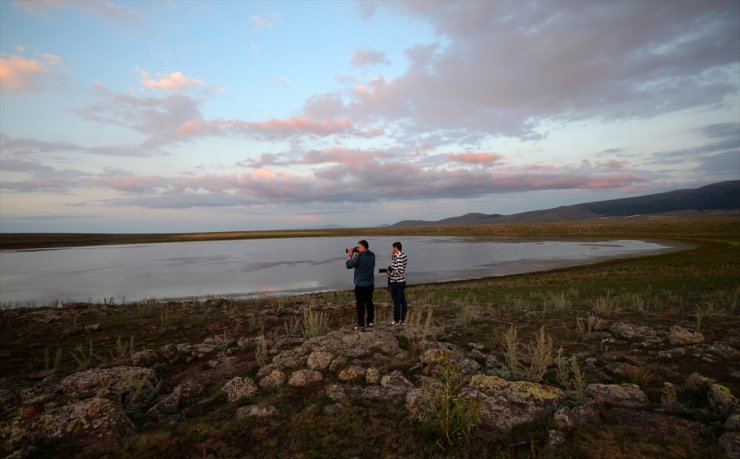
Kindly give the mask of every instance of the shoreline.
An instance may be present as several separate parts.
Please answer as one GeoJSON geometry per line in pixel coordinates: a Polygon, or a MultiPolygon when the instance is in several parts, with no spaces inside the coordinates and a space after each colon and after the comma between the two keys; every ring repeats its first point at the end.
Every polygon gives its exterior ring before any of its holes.
{"type": "Polygon", "coordinates": [[[740,237],[740,216],[709,216],[699,218],[686,219],[671,217],[663,217],[652,219],[591,220],[567,222],[504,223],[475,225],[363,228],[304,230],[241,231],[188,233],[147,233],[111,234],[89,233],[0,233],[0,250],[14,250],[156,243],[286,238],[376,236],[478,236],[540,238],[560,237],[569,238],[607,237],[670,239],[675,240],[723,236],[740,237]]]}

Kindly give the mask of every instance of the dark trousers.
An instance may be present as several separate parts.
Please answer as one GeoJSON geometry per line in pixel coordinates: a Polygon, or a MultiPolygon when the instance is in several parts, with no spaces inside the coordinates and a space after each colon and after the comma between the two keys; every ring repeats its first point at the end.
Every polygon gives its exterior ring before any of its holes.
{"type": "Polygon", "coordinates": [[[362,286],[355,286],[355,293],[357,312],[358,326],[363,327],[374,322],[374,309],[373,298],[374,286],[360,287],[362,286]]]}
{"type": "Polygon", "coordinates": [[[390,282],[390,290],[391,296],[394,306],[394,322],[400,322],[405,321],[408,308],[407,302],[405,294],[406,282],[390,282]]]}

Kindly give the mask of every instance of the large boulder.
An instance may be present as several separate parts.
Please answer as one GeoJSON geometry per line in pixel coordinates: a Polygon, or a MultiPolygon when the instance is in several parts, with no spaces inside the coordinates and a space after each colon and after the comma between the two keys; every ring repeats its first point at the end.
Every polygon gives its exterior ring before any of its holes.
{"type": "Polygon", "coordinates": [[[308,357],[307,361],[307,365],[310,369],[317,370],[323,370],[327,368],[330,364],[334,358],[334,354],[329,352],[321,351],[313,351],[308,357]]]}
{"type": "Polygon", "coordinates": [[[260,403],[246,406],[238,408],[235,414],[236,419],[239,419],[247,417],[270,417],[276,415],[278,412],[277,408],[270,404],[266,402],[262,402],[260,403]]]}
{"type": "Polygon", "coordinates": [[[358,358],[378,353],[390,356],[395,356],[403,351],[399,346],[397,338],[390,332],[380,329],[376,329],[371,332],[365,333],[349,333],[345,330],[336,330],[325,335],[311,338],[305,341],[301,347],[306,352],[313,352],[317,351],[330,353],[334,355],[352,358],[358,358]]]}
{"type": "MultiPolygon", "coordinates": [[[[549,417],[556,409],[560,401],[564,399],[566,395],[565,391],[555,387],[523,381],[508,381],[502,378],[478,374],[473,376],[464,391],[465,396],[482,402],[481,420],[484,424],[501,431],[506,431],[520,425],[549,417]]],[[[410,399],[407,395],[407,407],[410,399]]]]}
{"type": "Polygon", "coordinates": [[[315,370],[307,369],[303,369],[294,372],[289,379],[288,384],[293,387],[303,387],[323,380],[323,376],[321,372],[315,370]]]}
{"type": "Polygon", "coordinates": [[[155,373],[151,368],[120,366],[103,369],[94,369],[76,372],[63,379],[60,384],[63,393],[70,396],[85,397],[93,395],[100,397],[112,397],[123,400],[124,405],[139,398],[143,393],[154,389],[155,373]]]}
{"type": "Polygon", "coordinates": [[[718,383],[714,380],[696,373],[692,373],[687,379],[685,383],[685,389],[690,392],[705,395],[710,406],[715,413],[720,416],[728,416],[738,409],[739,405],[738,401],[729,388],[718,383]]]}
{"type": "Polygon", "coordinates": [[[227,399],[231,402],[251,397],[258,392],[258,387],[250,377],[235,377],[224,385],[223,390],[227,395],[227,399]]]}
{"type": "Polygon", "coordinates": [[[656,330],[650,327],[644,326],[640,326],[624,322],[618,322],[611,325],[609,329],[610,333],[617,338],[632,342],[641,342],[644,346],[657,344],[663,342],[664,338],[660,336],[656,330]]]}
{"type": "Polygon", "coordinates": [[[635,384],[588,384],[585,389],[586,396],[596,403],[601,403],[615,406],[628,407],[637,407],[646,405],[648,402],[648,396],[635,384]]]}
{"type": "Polygon", "coordinates": [[[260,379],[259,384],[262,387],[270,389],[276,389],[282,385],[285,382],[286,376],[282,369],[276,366],[266,375],[260,379]]]}
{"type": "Polygon", "coordinates": [[[117,403],[103,398],[93,397],[86,400],[75,402],[34,415],[20,417],[13,421],[0,433],[8,447],[17,451],[25,451],[36,443],[55,439],[79,445],[84,448],[91,448],[100,456],[116,451],[124,439],[134,434],[134,426],[117,403]]]}
{"type": "Polygon", "coordinates": [[[704,337],[702,333],[698,332],[694,332],[676,325],[669,327],[669,333],[668,338],[671,345],[682,345],[697,344],[704,341],[704,337]]]}
{"type": "Polygon", "coordinates": [[[365,377],[366,369],[361,366],[357,365],[352,365],[352,366],[344,368],[340,370],[337,376],[339,380],[344,382],[355,381],[359,380],[365,377]]]}

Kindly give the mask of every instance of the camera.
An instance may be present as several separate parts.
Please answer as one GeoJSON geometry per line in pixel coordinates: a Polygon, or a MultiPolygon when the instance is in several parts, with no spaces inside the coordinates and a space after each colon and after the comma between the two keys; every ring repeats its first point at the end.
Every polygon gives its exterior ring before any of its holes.
{"type": "Polygon", "coordinates": [[[393,271],[394,270],[390,267],[386,268],[380,268],[378,272],[381,273],[392,273],[393,271]]]}
{"type": "Polygon", "coordinates": [[[346,254],[347,253],[350,253],[350,250],[352,251],[352,253],[360,251],[358,249],[358,247],[353,247],[355,248],[349,249],[345,249],[346,254]]]}

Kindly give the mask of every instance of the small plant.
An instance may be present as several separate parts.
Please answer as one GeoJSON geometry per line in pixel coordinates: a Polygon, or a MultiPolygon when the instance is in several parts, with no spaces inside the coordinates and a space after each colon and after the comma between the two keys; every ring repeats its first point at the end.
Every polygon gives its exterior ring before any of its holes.
{"type": "Polygon", "coordinates": [[[256,332],[265,328],[265,321],[263,317],[259,315],[253,313],[248,315],[247,318],[248,321],[247,326],[250,333],[256,332]]]}
{"type": "Polygon", "coordinates": [[[160,329],[164,330],[169,323],[169,311],[165,310],[160,312],[160,329]]]}
{"type": "Polygon", "coordinates": [[[503,351],[505,362],[511,373],[515,379],[521,375],[521,365],[519,361],[519,352],[518,333],[515,325],[511,324],[508,330],[503,334],[503,351]]]}
{"type": "Polygon", "coordinates": [[[527,376],[529,380],[536,382],[540,382],[547,371],[548,367],[552,361],[553,342],[551,337],[545,333],[544,324],[539,330],[536,336],[534,343],[530,344],[530,353],[531,361],[530,366],[527,371],[527,376]]]}
{"type": "Polygon", "coordinates": [[[543,309],[553,309],[557,311],[561,311],[569,309],[570,303],[564,292],[556,293],[548,291],[544,297],[543,302],[543,309]]]}
{"type": "Polygon", "coordinates": [[[44,371],[49,372],[50,370],[53,374],[57,372],[60,366],[62,354],[61,348],[57,348],[54,359],[53,366],[52,365],[49,352],[49,348],[46,348],[44,355],[44,371]]]}
{"type": "Polygon", "coordinates": [[[604,296],[598,297],[595,301],[594,305],[593,310],[600,315],[609,316],[613,313],[614,305],[609,292],[604,296]]]}
{"type": "Polygon", "coordinates": [[[555,362],[557,367],[556,372],[556,378],[559,385],[567,390],[575,390],[579,400],[583,400],[584,398],[585,379],[577,360],[576,356],[571,356],[571,358],[566,360],[563,354],[562,346],[555,355],[555,362]]]}
{"type": "Polygon", "coordinates": [[[257,339],[255,351],[255,357],[260,366],[263,366],[269,363],[269,353],[264,335],[260,335],[257,339]]]}
{"type": "Polygon", "coordinates": [[[86,349],[83,345],[79,345],[73,350],[69,352],[73,358],[78,364],[78,369],[86,369],[90,367],[97,361],[101,360],[99,356],[94,352],[93,340],[89,337],[88,345],[86,349]]]}
{"type": "Polygon", "coordinates": [[[291,318],[285,321],[284,322],[285,335],[289,336],[296,336],[300,334],[301,330],[301,320],[296,317],[295,318],[291,318]]]}
{"type": "Polygon", "coordinates": [[[480,402],[465,396],[462,391],[467,382],[456,361],[445,355],[439,365],[435,370],[433,378],[440,383],[436,385],[423,385],[423,398],[425,402],[419,417],[423,430],[439,439],[442,447],[463,446],[469,442],[472,433],[481,421],[481,411],[480,402]]]}
{"type": "Polygon", "coordinates": [[[473,322],[478,315],[478,308],[477,304],[465,304],[459,309],[457,316],[458,322],[462,325],[467,327],[473,322]]]}
{"type": "Polygon", "coordinates": [[[645,389],[655,377],[655,375],[653,371],[645,367],[634,370],[628,370],[625,374],[628,379],[631,383],[637,384],[641,389],[645,389]]]}
{"type": "Polygon", "coordinates": [[[303,311],[303,334],[305,338],[308,338],[323,335],[328,329],[328,316],[326,312],[322,312],[315,310],[310,307],[306,307],[303,311]]]}
{"type": "Polygon", "coordinates": [[[118,358],[121,359],[131,356],[135,353],[135,339],[133,334],[128,341],[122,339],[121,335],[118,335],[116,340],[115,351],[111,353],[111,358],[114,359],[118,358]]]}
{"type": "Polygon", "coordinates": [[[230,299],[222,305],[222,309],[224,313],[227,317],[232,318],[238,316],[239,310],[238,312],[237,302],[232,299],[230,299]]]}

